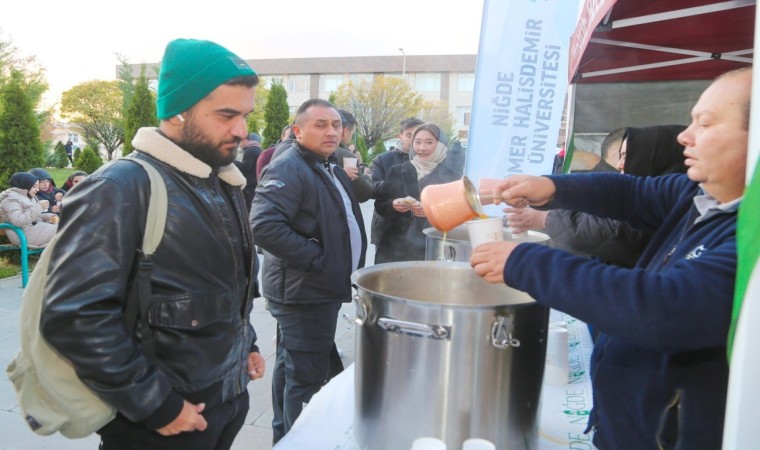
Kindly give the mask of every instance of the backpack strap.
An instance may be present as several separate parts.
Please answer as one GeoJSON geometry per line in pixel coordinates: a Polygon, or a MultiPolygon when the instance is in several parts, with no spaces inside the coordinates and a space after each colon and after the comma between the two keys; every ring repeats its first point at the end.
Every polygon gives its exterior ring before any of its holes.
{"type": "MultiPolygon", "coordinates": [[[[168,197],[165,184],[161,176],[155,168],[147,161],[131,156],[123,159],[139,164],[146,172],[150,181],[150,196],[144,234],[141,247],[138,251],[139,257],[136,266],[135,288],[131,290],[125,310],[125,318],[127,327],[133,334],[136,330],[137,319],[140,315],[143,333],[148,330],[148,305],[152,297],[150,280],[152,275],[153,265],[153,254],[162,240],[168,211],[168,197]]],[[[143,336],[142,342],[144,351],[151,359],[154,355],[152,341],[148,336],[143,336]]]]}

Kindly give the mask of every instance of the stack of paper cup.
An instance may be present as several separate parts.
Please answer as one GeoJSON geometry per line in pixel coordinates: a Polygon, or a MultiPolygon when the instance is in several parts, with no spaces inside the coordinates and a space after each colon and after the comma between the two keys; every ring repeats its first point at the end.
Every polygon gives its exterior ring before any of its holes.
{"type": "Polygon", "coordinates": [[[447,450],[447,446],[446,443],[436,438],[430,437],[422,437],[415,440],[412,445],[411,450],[447,450]]]}
{"type": "Polygon", "coordinates": [[[544,380],[546,384],[555,385],[564,385],[568,383],[568,374],[569,370],[568,361],[568,332],[566,326],[563,322],[551,322],[549,328],[547,342],[547,350],[545,372],[544,380]]]}
{"type": "Polygon", "coordinates": [[[495,445],[491,442],[487,440],[478,438],[471,438],[464,441],[463,445],[462,450],[494,450],[496,449],[495,445]]]}

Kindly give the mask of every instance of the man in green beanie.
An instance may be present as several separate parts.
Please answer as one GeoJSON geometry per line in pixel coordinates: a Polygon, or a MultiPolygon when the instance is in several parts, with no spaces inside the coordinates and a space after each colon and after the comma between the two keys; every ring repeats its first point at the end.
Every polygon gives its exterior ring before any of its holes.
{"type": "Polygon", "coordinates": [[[138,255],[146,222],[150,184],[145,170],[124,158],[106,165],[85,179],[69,194],[59,227],[60,238],[51,255],[51,267],[46,292],[47,305],[42,314],[41,329],[48,342],[72,363],[82,381],[118,412],[116,418],[99,430],[103,449],[228,449],[244,423],[249,404],[246,382],[263,377],[265,367],[249,318],[254,297],[258,295],[256,283],[257,262],[242,192],[246,179],[233,164],[240,141],[247,136],[246,118],[253,110],[258,76],[242,59],[214,42],[178,38],[167,45],[160,69],[157,104],[159,128],[141,128],[133,139],[134,157],[151,163],[162,176],[168,195],[168,213],[162,240],[152,259],[148,291],[133,295],[137,273],[146,266],[138,255]],[[125,304],[142,299],[141,316],[134,334],[125,324],[125,304]]]}

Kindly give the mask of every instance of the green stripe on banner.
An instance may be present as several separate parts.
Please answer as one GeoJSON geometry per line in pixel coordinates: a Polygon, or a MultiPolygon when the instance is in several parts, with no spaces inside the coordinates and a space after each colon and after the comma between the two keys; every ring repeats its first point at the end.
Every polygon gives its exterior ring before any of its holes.
{"type": "Polygon", "coordinates": [[[745,194],[738,213],[737,236],[737,271],[732,319],[728,339],[728,357],[730,361],[736,326],[742,307],[743,302],[751,276],[760,256],[760,239],[756,236],[760,236],[760,215],[757,210],[760,205],[760,161],[755,168],[754,174],[745,194]]]}

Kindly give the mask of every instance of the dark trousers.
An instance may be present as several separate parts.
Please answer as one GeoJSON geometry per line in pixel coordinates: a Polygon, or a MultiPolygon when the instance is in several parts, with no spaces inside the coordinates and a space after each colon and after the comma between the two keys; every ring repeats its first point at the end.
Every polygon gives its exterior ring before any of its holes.
{"type": "Polygon", "coordinates": [[[278,322],[276,360],[273,372],[272,389],[272,400],[274,416],[272,424],[273,432],[273,442],[277,443],[291,428],[302,411],[304,404],[308,403],[314,394],[335,375],[343,369],[334,342],[338,314],[341,304],[337,302],[292,306],[269,301],[270,313],[278,322]]]}
{"type": "Polygon", "coordinates": [[[111,422],[97,432],[101,435],[100,450],[136,450],[140,449],[183,450],[225,450],[230,448],[236,436],[242,427],[249,408],[249,396],[247,390],[236,398],[206,410],[201,413],[209,425],[205,431],[186,432],[171,436],[163,436],[139,423],[131,422],[120,414],[111,422]]]}

